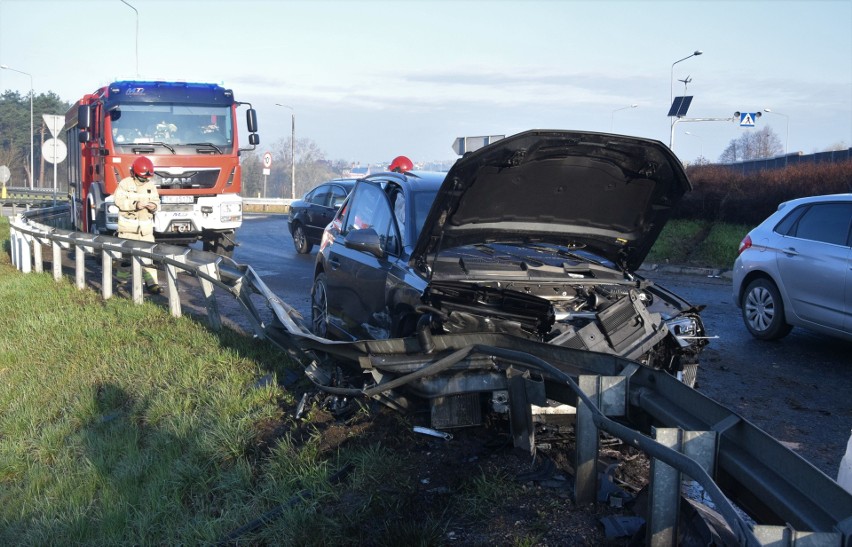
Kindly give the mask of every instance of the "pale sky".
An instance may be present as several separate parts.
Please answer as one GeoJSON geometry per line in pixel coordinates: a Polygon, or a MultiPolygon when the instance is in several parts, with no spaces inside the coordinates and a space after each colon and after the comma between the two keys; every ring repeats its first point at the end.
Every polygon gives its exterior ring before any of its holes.
{"type": "MultiPolygon", "coordinates": [[[[0,64],[31,74],[36,94],[52,91],[68,102],[118,79],[164,79],[219,83],[233,90],[237,100],[252,103],[258,113],[262,152],[290,134],[291,111],[274,103],[293,106],[297,138],[310,138],[331,158],[363,163],[387,161],[402,153],[416,161],[455,160],[451,146],[456,137],[511,134],[530,129],[568,129],[624,133],[670,142],[669,95],[683,95],[682,79],[691,78],[686,94],[694,96],[687,118],[730,118],[734,112],[775,111],[758,118],[756,130],[769,125],[790,151],[816,152],[840,143],[852,147],[852,1],[558,1],[417,1],[127,0],[139,12],[138,57],[135,10],[120,0],[0,0],[0,64]],[[696,50],[704,52],[673,65],[696,50]]],[[[726,120],[676,124],[673,149],[686,162],[703,155],[712,161],[746,129],[726,120]]],[[[0,69],[0,89],[29,93],[30,77],[0,69]]]]}

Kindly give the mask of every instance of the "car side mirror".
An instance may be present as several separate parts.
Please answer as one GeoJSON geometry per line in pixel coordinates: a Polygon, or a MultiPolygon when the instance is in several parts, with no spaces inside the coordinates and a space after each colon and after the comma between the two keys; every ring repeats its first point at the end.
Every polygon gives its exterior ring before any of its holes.
{"type": "Polygon", "coordinates": [[[355,250],[369,253],[379,258],[383,258],[385,254],[381,244],[380,239],[376,231],[371,228],[365,228],[363,229],[351,230],[344,239],[344,243],[345,247],[355,250]]]}

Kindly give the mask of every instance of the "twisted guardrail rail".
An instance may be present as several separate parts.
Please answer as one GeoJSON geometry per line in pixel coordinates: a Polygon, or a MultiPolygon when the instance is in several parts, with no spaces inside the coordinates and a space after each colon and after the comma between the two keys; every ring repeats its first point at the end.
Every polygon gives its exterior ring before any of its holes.
{"type": "Polygon", "coordinates": [[[575,497],[578,504],[599,501],[601,479],[597,471],[599,434],[604,431],[645,452],[652,460],[652,467],[646,541],[651,546],[676,544],[681,481],[686,475],[701,485],[726,523],[731,541],[739,545],[772,546],[816,545],[852,547],[852,495],[814,466],[735,413],[681,383],[669,375],[617,357],[526,341],[500,334],[448,335],[435,337],[428,352],[409,339],[348,342],[335,342],[314,336],[299,313],[271,292],[251,267],[209,252],[65,230],[69,205],[38,209],[14,216],[10,223],[12,263],[22,272],[43,272],[42,247],[51,247],[54,279],[62,279],[61,252],[73,249],[75,285],[86,289],[85,256],[101,257],[101,291],[104,298],[113,297],[113,260],[132,259],[132,301],[142,303],[142,261],[148,259],[165,270],[168,304],[171,315],[180,316],[179,272],[197,278],[211,328],[223,328],[214,288],[220,288],[239,302],[254,334],[273,343],[306,368],[306,373],[319,387],[333,393],[377,398],[408,382],[464,365],[474,359],[485,360],[507,375],[507,390],[521,393],[521,412],[536,383],[544,382],[548,397],[576,406],[575,497]],[[324,387],[318,367],[324,356],[381,371],[387,379],[364,390],[324,387]],[[536,379],[515,374],[518,367],[535,374],[536,379]],[[267,315],[256,306],[257,298],[266,305],[267,315]],[[742,509],[754,520],[747,523],[742,509]]]}

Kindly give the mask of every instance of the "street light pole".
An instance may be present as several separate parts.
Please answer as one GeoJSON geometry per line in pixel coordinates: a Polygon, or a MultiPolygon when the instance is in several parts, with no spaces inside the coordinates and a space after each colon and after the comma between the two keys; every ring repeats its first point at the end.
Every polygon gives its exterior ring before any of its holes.
{"type": "Polygon", "coordinates": [[[789,151],[788,149],[789,137],[789,116],[775,111],[765,107],[764,112],[770,113],[785,117],[786,123],[786,128],[785,147],[784,151],[785,155],[785,168],[787,165],[789,151]]]}
{"type": "MultiPolygon", "coordinates": [[[[692,54],[676,61],[671,65],[670,84],[670,107],[673,102],[673,80],[674,82],[673,73],[674,67],[675,65],[692,57],[702,55],[703,51],[699,50],[695,50],[692,54]]],[[[672,121],[672,133],[670,139],[670,150],[673,145],[673,133],[674,121],[672,121]]]]}
{"type": "Polygon", "coordinates": [[[136,73],[137,79],[139,76],[139,62],[138,64],[139,54],[138,42],[139,34],[139,14],[137,9],[125,0],[121,0],[124,4],[133,9],[136,15],[136,32],[135,43],[136,65],[136,73]]]}
{"type": "Polygon", "coordinates": [[[33,100],[34,94],[33,83],[33,79],[32,75],[26,72],[15,69],[4,64],[0,65],[0,69],[11,70],[11,71],[26,75],[30,78],[30,174],[30,188],[34,189],[34,145],[33,116],[33,100]]]}
{"type": "Polygon", "coordinates": [[[695,137],[700,140],[699,141],[700,147],[700,152],[699,157],[703,158],[703,140],[700,136],[695,134],[688,131],[686,131],[685,134],[691,136],[695,137]]]}
{"type": "Polygon", "coordinates": [[[634,108],[638,107],[638,104],[633,104],[620,108],[612,110],[611,115],[611,123],[610,132],[614,131],[613,130],[614,118],[614,113],[622,110],[634,108]]]}
{"type": "Polygon", "coordinates": [[[296,162],[295,153],[295,112],[293,107],[279,103],[275,103],[276,106],[287,108],[291,110],[291,165],[291,195],[292,199],[296,199],[295,188],[295,166],[296,162]]]}

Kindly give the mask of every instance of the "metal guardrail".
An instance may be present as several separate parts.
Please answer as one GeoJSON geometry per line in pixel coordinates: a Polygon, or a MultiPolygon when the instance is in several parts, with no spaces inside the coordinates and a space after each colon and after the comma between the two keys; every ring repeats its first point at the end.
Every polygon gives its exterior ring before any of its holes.
{"type": "Polygon", "coordinates": [[[11,221],[12,261],[21,272],[42,271],[42,245],[53,249],[53,278],[61,279],[61,249],[74,249],[76,287],[85,288],[85,255],[101,255],[103,298],[112,297],[112,261],[128,255],[133,261],[132,301],[142,302],[142,259],[149,259],[166,270],[169,308],[174,316],[181,315],[178,270],[199,279],[211,327],[218,330],[222,325],[213,287],[222,288],[239,302],[256,335],[272,342],[305,367],[307,375],[317,382],[317,367],[322,355],[381,372],[384,378],[377,386],[362,390],[343,390],[348,394],[379,398],[404,383],[485,360],[497,373],[506,373],[506,389],[513,394],[511,423],[524,420],[533,394],[543,386],[548,398],[576,406],[575,495],[577,503],[594,503],[600,482],[596,466],[600,432],[606,432],[645,452],[652,460],[647,542],[650,546],[676,544],[681,480],[686,475],[702,485],[739,545],[767,546],[819,545],[852,547],[852,496],[818,469],[737,414],[663,373],[617,357],[522,340],[502,334],[436,335],[428,352],[411,339],[336,342],[313,336],[299,313],[272,293],[251,267],[208,252],[64,230],[55,226],[67,206],[20,214],[11,221]],[[264,300],[273,317],[267,321],[252,300],[253,295],[264,300]],[[756,522],[747,524],[732,501],[756,522]]]}

